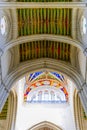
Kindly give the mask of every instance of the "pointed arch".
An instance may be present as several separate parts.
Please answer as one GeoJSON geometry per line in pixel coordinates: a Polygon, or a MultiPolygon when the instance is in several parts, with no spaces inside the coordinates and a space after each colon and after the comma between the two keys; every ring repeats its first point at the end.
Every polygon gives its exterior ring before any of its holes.
{"type": "Polygon", "coordinates": [[[80,98],[79,97],[77,90],[75,88],[74,93],[73,99],[74,109],[74,116],[76,128],[78,130],[85,130],[84,125],[84,116],[83,109],[80,98]]]}
{"type": "Polygon", "coordinates": [[[16,114],[17,110],[17,95],[14,89],[11,89],[10,96],[9,94],[9,98],[8,101],[9,99],[8,110],[8,114],[7,123],[8,121],[7,129],[5,130],[13,130],[15,127],[16,114]]]}
{"type": "Polygon", "coordinates": [[[82,43],[75,40],[67,36],[61,36],[59,35],[55,36],[57,35],[47,34],[36,34],[38,35],[24,36],[18,37],[18,38],[9,42],[4,45],[1,46],[1,48],[3,51],[4,52],[5,52],[9,49],[17,45],[28,42],[36,41],[40,40],[39,41],[43,40],[47,40],[54,41],[63,42],[74,46],[78,48],[83,51],[84,51],[84,45],[82,43]]]}
{"type": "Polygon", "coordinates": [[[38,130],[42,128],[47,127],[54,130],[54,129],[57,130],[64,130],[62,128],[52,123],[47,121],[42,121],[44,122],[41,122],[28,129],[29,130],[38,130]]]}
{"type": "MultiPolygon", "coordinates": [[[[8,96],[13,84],[16,84],[14,83],[23,77],[27,74],[33,72],[35,72],[39,70],[50,70],[54,71],[55,70],[56,72],[60,72],[65,75],[69,77],[76,85],[78,91],[80,91],[82,89],[82,85],[84,82],[84,80],[80,73],[76,70],[77,69],[73,67],[69,64],[68,64],[65,62],[60,61],[49,58],[41,58],[41,59],[26,61],[28,62],[24,62],[20,64],[15,68],[6,76],[4,81],[5,83],[5,85],[4,87],[4,83],[3,85],[2,83],[1,87],[3,91],[1,91],[0,109],[2,109],[3,106],[8,96]]],[[[85,94],[83,93],[81,94],[79,95],[81,95],[80,98],[82,98],[82,102],[84,99],[84,98],[85,97],[81,96],[85,94]]],[[[84,104],[85,108],[86,107],[85,105],[87,104],[84,104]]]]}

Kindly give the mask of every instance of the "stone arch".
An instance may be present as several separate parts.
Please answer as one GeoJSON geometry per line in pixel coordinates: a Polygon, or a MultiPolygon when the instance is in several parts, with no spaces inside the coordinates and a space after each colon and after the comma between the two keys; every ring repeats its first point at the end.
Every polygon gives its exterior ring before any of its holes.
{"type": "Polygon", "coordinates": [[[73,67],[69,64],[68,63],[68,66],[66,62],[59,61],[54,59],[48,58],[41,58],[39,59],[28,61],[25,62],[20,64],[20,66],[18,66],[11,71],[6,77],[4,82],[6,83],[6,86],[8,86],[9,91],[13,83],[18,80],[24,76],[25,76],[25,74],[38,71],[39,70],[49,70],[53,71],[60,72],[65,75],[69,77],[76,85],[78,90],[81,89],[81,86],[84,82],[83,78],[79,72],[73,67]]]}
{"type": "Polygon", "coordinates": [[[76,130],[85,130],[86,129],[84,125],[84,119],[85,121],[84,115],[84,111],[82,106],[81,101],[78,94],[77,90],[75,89],[73,98],[74,106],[74,116],[75,120],[76,130]]]}
{"type": "Polygon", "coordinates": [[[64,130],[62,128],[52,123],[47,121],[42,121],[44,122],[41,122],[28,129],[29,130],[38,130],[42,128],[47,127],[54,130],[54,129],[57,130],[64,130]]]}
{"type": "Polygon", "coordinates": [[[12,87],[9,97],[8,101],[9,99],[8,110],[8,115],[7,122],[9,122],[7,126],[7,129],[5,130],[13,130],[15,127],[16,114],[17,110],[17,95],[14,89],[12,87]]]}
{"type": "MultiPolygon", "coordinates": [[[[42,59],[44,58],[41,59],[33,60],[22,63],[11,71],[6,77],[4,81],[5,85],[3,83],[1,86],[2,91],[1,91],[0,95],[1,94],[0,106],[1,110],[8,96],[13,84],[28,73],[34,72],[38,70],[43,70],[45,69],[53,71],[55,70],[56,72],[60,72],[69,77],[76,85],[78,91],[80,91],[82,88],[82,86],[84,82],[83,78],[80,73],[79,74],[75,68],[73,68],[69,63],[67,66],[67,63],[60,61],[47,58],[42,59]]],[[[85,101],[84,96],[85,95],[82,90],[82,93],[79,94],[82,101],[82,103],[84,99],[85,101]]],[[[82,104],[85,105],[87,104],[82,104]]]]}
{"type": "Polygon", "coordinates": [[[78,48],[83,51],[84,51],[84,47],[85,48],[83,44],[80,42],[78,42],[78,41],[71,38],[67,36],[61,36],[59,35],[55,36],[57,35],[47,34],[36,34],[38,35],[24,36],[20,37],[14,40],[12,40],[4,45],[1,46],[1,48],[3,51],[4,52],[13,47],[20,44],[28,42],[36,41],[40,40],[39,41],[43,40],[47,40],[54,41],[63,42],[74,46],[78,48]]]}

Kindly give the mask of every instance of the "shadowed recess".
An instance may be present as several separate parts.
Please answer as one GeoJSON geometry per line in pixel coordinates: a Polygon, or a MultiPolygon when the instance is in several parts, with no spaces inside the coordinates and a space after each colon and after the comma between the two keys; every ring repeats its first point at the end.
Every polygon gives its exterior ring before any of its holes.
{"type": "Polygon", "coordinates": [[[49,34],[62,35],[66,35],[71,36],[72,18],[72,10],[70,9],[50,9],[46,8],[48,9],[42,8],[44,9],[40,8],[42,9],[19,9],[17,10],[18,22],[18,32],[19,36],[23,36],[37,34],[49,34]]]}
{"type": "Polygon", "coordinates": [[[8,98],[0,114],[0,120],[5,120],[7,117],[8,105],[8,98]]]}
{"type": "Polygon", "coordinates": [[[41,58],[51,58],[61,60],[70,62],[70,55],[71,45],[70,45],[66,43],[51,41],[36,41],[32,42],[24,43],[19,46],[20,59],[21,63],[23,61],[34,59],[41,58]]]}

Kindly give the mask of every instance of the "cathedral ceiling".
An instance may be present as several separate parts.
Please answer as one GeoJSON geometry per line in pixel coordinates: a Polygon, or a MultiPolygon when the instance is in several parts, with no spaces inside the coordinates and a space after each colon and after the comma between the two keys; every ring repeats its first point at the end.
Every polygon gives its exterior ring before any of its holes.
{"type": "MultiPolygon", "coordinates": [[[[53,9],[45,8],[40,8],[38,9],[17,9],[18,23],[18,33],[19,37],[22,36],[32,35],[39,34],[47,34],[60,35],[67,36],[71,37],[72,17],[72,10],[70,9],[61,9],[51,8],[53,9]]],[[[21,62],[23,61],[40,58],[51,58],[65,61],[69,61],[70,63],[70,52],[71,45],[70,45],[66,43],[61,42],[49,41],[44,40],[42,41],[30,42],[21,44],[19,47],[20,60],[21,62]]]]}
{"type": "Polygon", "coordinates": [[[51,58],[59,60],[67,61],[70,62],[70,55],[71,49],[71,45],[70,45],[66,43],[59,42],[47,41],[33,41],[35,42],[30,42],[22,44],[21,44],[19,49],[20,53],[20,62],[29,60],[33,59],[42,58],[51,58]]]}
{"type": "Polygon", "coordinates": [[[46,8],[42,9],[43,8],[39,9],[19,9],[17,10],[18,22],[18,34],[19,36],[23,36],[37,34],[47,34],[64,35],[71,36],[71,32],[72,20],[72,10],[70,9],[47,9],[49,8],[45,9],[46,8]]]}

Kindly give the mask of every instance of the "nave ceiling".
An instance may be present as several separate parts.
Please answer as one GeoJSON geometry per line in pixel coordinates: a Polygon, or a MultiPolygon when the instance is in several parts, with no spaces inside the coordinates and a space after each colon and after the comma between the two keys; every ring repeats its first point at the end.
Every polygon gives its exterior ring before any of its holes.
{"type": "MultiPolygon", "coordinates": [[[[17,38],[21,37],[34,35],[39,34],[49,34],[61,36],[61,35],[66,37],[66,36],[73,39],[72,28],[73,30],[74,20],[72,19],[73,9],[67,8],[58,9],[56,8],[38,8],[24,9],[26,8],[20,9],[21,8],[17,9],[16,8],[16,13],[17,17],[14,18],[17,20],[17,24],[16,22],[18,28],[17,28],[16,32],[15,32],[14,28],[12,31],[14,35],[14,33],[17,33],[17,38]]],[[[35,59],[44,58],[48,58],[55,59],[59,61],[60,60],[67,62],[68,62],[73,65],[76,67],[76,62],[78,62],[77,57],[78,49],[72,45],[65,42],[47,40],[43,39],[45,40],[35,40],[37,41],[32,40],[31,42],[24,42],[11,48],[14,52],[12,56],[13,58],[15,57],[19,57],[19,62],[22,62],[35,59]],[[72,64],[72,59],[74,59],[74,63],[72,64]],[[15,52],[20,51],[17,53],[15,52]],[[19,56],[15,55],[18,54],[19,56]],[[74,55],[74,58],[73,57],[74,55]]],[[[41,0],[36,0],[28,1],[26,0],[22,2],[61,2],[72,1],[70,0],[62,0],[64,1],[58,0],[50,0],[52,1],[46,0],[48,1],[44,0],[40,1],[41,0]]],[[[5,119],[6,117],[7,112],[7,108],[6,106],[5,111],[6,114],[1,116],[1,117],[5,119]]],[[[44,130],[49,130],[46,128],[44,128],[44,130]]],[[[19,1],[17,2],[21,2],[23,1],[19,1]]],[[[15,65],[15,61],[16,61],[15,59],[14,63],[15,65]]],[[[76,27],[75,30],[76,32],[76,27]]],[[[15,39],[10,39],[13,40],[15,39]]],[[[14,22],[13,20],[12,22],[14,22]]],[[[41,128],[40,130],[42,130],[41,128]]],[[[11,14],[12,16],[12,13],[11,14]]],[[[50,38],[51,40],[51,37],[50,38]]]]}
{"type": "MultiPolygon", "coordinates": [[[[77,58],[78,58],[77,53],[78,53],[77,51],[78,49],[72,45],[68,43],[62,38],[61,37],[61,41],[57,39],[57,41],[52,39],[51,35],[56,36],[58,35],[59,37],[64,36],[64,38],[71,38],[70,41],[71,42],[73,38],[74,33],[72,32],[76,32],[76,29],[74,25],[75,24],[76,24],[75,20],[73,20],[73,16],[74,14],[73,9],[69,8],[31,8],[27,9],[23,8],[22,9],[18,8],[15,10],[10,10],[12,17],[11,15],[12,19],[14,15],[14,18],[11,22],[10,20],[11,24],[11,29],[13,29],[11,35],[12,35],[16,34],[16,38],[13,37],[13,41],[18,38],[22,38],[28,36],[33,36],[37,35],[38,39],[38,40],[33,40],[32,38],[31,42],[21,42],[21,44],[17,43],[19,45],[12,47],[14,52],[12,55],[15,63],[15,61],[14,56],[15,58],[17,53],[19,60],[17,61],[21,62],[33,59],[42,58],[51,58],[60,60],[68,62],[75,66],[76,66],[77,58]],[[50,39],[51,40],[46,40],[45,37],[42,41],[41,39],[39,40],[39,35],[42,35],[42,38],[44,34],[47,35],[49,35],[50,39]],[[13,14],[15,11],[16,15],[13,14]],[[12,27],[13,26],[14,24],[14,27],[12,27]],[[74,29],[75,31],[73,31],[74,29]],[[74,59],[73,57],[74,55],[74,59]]],[[[57,2],[69,2],[69,0],[62,1],[58,0],[57,2]]],[[[26,2],[32,2],[30,1],[23,1],[26,2]]],[[[44,1],[42,2],[47,2],[48,1],[44,1]]],[[[49,2],[53,2],[55,1],[51,1],[49,2]]],[[[34,2],[38,2],[37,1],[34,1],[34,2]]],[[[39,2],[41,2],[42,1],[38,1],[39,2]]],[[[20,2],[22,1],[17,1],[20,2]]],[[[2,47],[3,49],[3,44],[2,47]]],[[[11,39],[10,41],[12,41],[11,39]]],[[[77,44],[79,43],[75,43],[77,44]]],[[[78,46],[80,45],[76,45],[78,46]]]]}
{"type": "MultiPolygon", "coordinates": [[[[17,10],[18,22],[18,37],[23,36],[39,34],[47,34],[60,35],[69,36],[71,37],[72,17],[72,10],[70,9],[19,9],[17,10]]],[[[41,41],[34,41],[26,43],[21,44],[19,48],[20,60],[20,61],[24,61],[32,59],[41,58],[52,58],[65,61],[70,61],[70,57],[71,47],[69,44],[61,42],[57,42],[45,40],[41,41]]]]}

